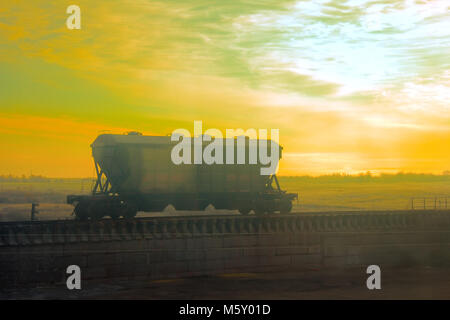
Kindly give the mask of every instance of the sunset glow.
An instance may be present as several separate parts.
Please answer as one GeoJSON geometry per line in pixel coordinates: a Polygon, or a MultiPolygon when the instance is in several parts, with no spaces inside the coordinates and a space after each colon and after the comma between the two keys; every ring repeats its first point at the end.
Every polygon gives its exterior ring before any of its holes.
{"type": "Polygon", "coordinates": [[[68,30],[65,26],[67,1],[6,1],[0,8],[0,142],[3,151],[0,160],[0,174],[39,174],[55,177],[86,177],[94,174],[90,145],[99,133],[106,131],[117,133],[136,131],[151,135],[166,135],[178,128],[192,129],[193,120],[201,120],[205,129],[247,128],[280,129],[280,143],[284,148],[279,175],[377,172],[409,172],[440,173],[450,169],[450,2],[446,0],[414,1],[321,0],[317,1],[179,1],[121,0],[112,1],[78,0],[82,19],[81,30],[68,30]]]}

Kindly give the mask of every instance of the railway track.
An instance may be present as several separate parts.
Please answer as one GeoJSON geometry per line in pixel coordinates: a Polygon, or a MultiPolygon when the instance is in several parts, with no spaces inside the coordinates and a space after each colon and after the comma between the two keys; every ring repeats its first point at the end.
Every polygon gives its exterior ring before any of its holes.
{"type": "MultiPolygon", "coordinates": [[[[171,215],[168,212],[166,215],[144,216],[138,216],[132,219],[134,220],[139,221],[149,220],[180,219],[203,219],[226,218],[230,217],[239,218],[255,218],[266,217],[270,218],[289,217],[293,215],[310,216],[345,215],[358,215],[381,214],[408,214],[413,212],[418,213],[430,213],[440,211],[435,209],[421,210],[416,209],[414,210],[368,210],[354,211],[356,210],[348,211],[310,211],[292,212],[284,215],[277,213],[260,216],[254,214],[244,215],[232,213],[228,214],[203,214],[175,215],[171,215]]],[[[68,219],[44,220],[39,220],[31,221],[27,220],[15,221],[0,221],[0,226],[5,225],[33,225],[46,223],[75,222],[78,220],[70,218],[68,219]]],[[[88,220],[85,222],[102,221],[111,221],[111,218],[107,217],[97,220],[88,220]]],[[[443,212],[447,211],[450,212],[450,208],[449,210],[439,210],[443,212]]],[[[121,221],[124,219],[119,219],[115,221],[121,221]]]]}
{"type": "Polygon", "coordinates": [[[190,237],[215,234],[241,234],[299,232],[344,232],[365,230],[384,231],[404,229],[413,230],[450,228],[450,210],[424,210],[422,211],[391,211],[355,212],[327,212],[264,216],[218,215],[204,216],[145,217],[126,220],[122,219],[117,220],[107,219],[86,221],[68,220],[35,221],[19,222],[6,222],[0,223],[0,247],[87,242],[117,241],[167,238],[190,237]]]}

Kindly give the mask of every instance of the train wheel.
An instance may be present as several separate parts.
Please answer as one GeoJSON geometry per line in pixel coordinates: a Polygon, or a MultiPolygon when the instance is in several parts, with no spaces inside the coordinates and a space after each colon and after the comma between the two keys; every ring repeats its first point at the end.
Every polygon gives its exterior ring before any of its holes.
{"type": "Polygon", "coordinates": [[[130,219],[135,217],[137,213],[137,208],[134,204],[128,203],[124,203],[124,205],[122,211],[122,216],[126,219],[130,219]]]}
{"type": "Polygon", "coordinates": [[[112,208],[110,213],[109,216],[114,220],[119,219],[120,217],[120,210],[117,208],[112,208]]]}
{"type": "Polygon", "coordinates": [[[124,213],[123,217],[126,219],[131,219],[135,217],[137,213],[138,212],[126,212],[128,213],[124,213]]]}
{"type": "Polygon", "coordinates": [[[244,215],[248,215],[251,210],[251,208],[246,207],[242,207],[237,210],[241,213],[240,214],[244,215]]]}
{"type": "Polygon", "coordinates": [[[88,207],[87,203],[82,202],[78,202],[74,209],[74,212],[76,220],[79,220],[84,221],[88,219],[88,207]]]}
{"type": "Polygon", "coordinates": [[[105,203],[101,201],[97,201],[99,202],[93,202],[89,205],[88,210],[88,216],[93,220],[99,220],[105,216],[105,209],[106,211],[105,203]]]}
{"type": "Polygon", "coordinates": [[[254,211],[256,215],[262,215],[266,213],[267,211],[267,206],[266,208],[265,203],[261,201],[262,202],[256,202],[254,206],[253,211],[254,211]]]}
{"type": "Polygon", "coordinates": [[[282,214],[286,214],[291,212],[292,208],[292,202],[288,200],[289,201],[283,201],[280,206],[280,213],[282,214]]]}
{"type": "Polygon", "coordinates": [[[115,220],[119,219],[122,215],[125,209],[125,203],[121,201],[110,208],[109,213],[109,217],[110,215],[111,219],[115,220]]]}

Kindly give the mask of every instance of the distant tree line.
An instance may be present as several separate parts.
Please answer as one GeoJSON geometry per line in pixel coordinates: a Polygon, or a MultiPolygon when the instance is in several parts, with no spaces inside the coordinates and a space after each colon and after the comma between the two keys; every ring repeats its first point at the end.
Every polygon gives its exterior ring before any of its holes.
{"type": "MultiPolygon", "coordinates": [[[[363,173],[356,175],[341,173],[336,173],[327,175],[313,176],[306,175],[298,176],[285,176],[279,177],[285,180],[289,180],[317,182],[361,182],[365,181],[392,182],[409,181],[413,182],[428,181],[450,181],[450,169],[441,174],[405,173],[401,172],[394,174],[385,173],[377,174],[373,174],[370,172],[363,173]]],[[[94,178],[51,178],[40,175],[32,175],[22,175],[18,176],[14,175],[0,175],[0,182],[84,182],[82,181],[92,182],[94,178]]]]}
{"type": "Polygon", "coordinates": [[[375,174],[369,172],[353,175],[342,173],[336,173],[327,175],[313,176],[306,175],[300,176],[287,176],[279,177],[286,181],[290,180],[297,181],[322,183],[333,182],[404,182],[417,182],[450,181],[450,171],[445,171],[441,174],[410,173],[401,172],[394,174],[387,173],[375,174]]]}
{"type": "Polygon", "coordinates": [[[47,182],[78,181],[82,182],[83,181],[91,181],[94,179],[92,178],[51,178],[40,175],[18,175],[18,176],[9,174],[11,175],[0,175],[0,182],[47,182]]]}

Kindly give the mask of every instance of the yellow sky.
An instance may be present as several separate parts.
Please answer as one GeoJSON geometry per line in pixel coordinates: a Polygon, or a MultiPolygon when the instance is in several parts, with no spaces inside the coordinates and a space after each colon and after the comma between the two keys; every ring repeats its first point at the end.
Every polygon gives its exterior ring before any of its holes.
{"type": "Polygon", "coordinates": [[[204,128],[279,129],[284,152],[279,175],[310,174],[408,171],[438,173],[450,169],[450,18],[448,1],[364,1],[360,0],[280,1],[256,3],[252,1],[152,1],[148,0],[76,1],[81,9],[81,30],[68,30],[65,23],[66,9],[72,1],[7,1],[0,10],[0,174],[37,174],[62,177],[92,176],[94,172],[89,145],[100,132],[140,131],[146,134],[166,135],[178,128],[193,130],[193,120],[202,120],[204,128]]]}

